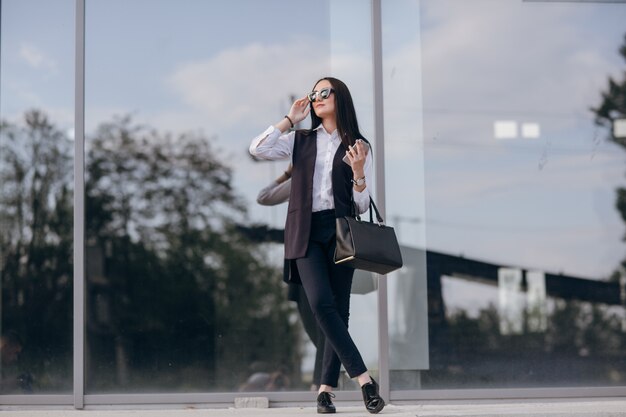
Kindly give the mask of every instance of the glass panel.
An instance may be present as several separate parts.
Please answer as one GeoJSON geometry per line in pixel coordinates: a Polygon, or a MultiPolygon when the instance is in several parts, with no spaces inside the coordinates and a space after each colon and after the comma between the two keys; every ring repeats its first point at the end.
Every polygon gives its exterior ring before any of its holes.
{"type": "MultiPolygon", "coordinates": [[[[411,147],[415,153],[424,152],[426,215],[411,227],[402,227],[403,241],[410,230],[416,250],[426,250],[427,265],[429,362],[425,368],[416,367],[413,381],[396,375],[391,383],[399,388],[485,388],[563,386],[624,386],[626,379],[626,313],[624,307],[624,175],[626,155],[619,120],[626,119],[623,102],[625,57],[626,5],[606,3],[432,0],[403,3],[408,16],[419,16],[420,34],[403,33],[405,45],[420,37],[419,53],[404,61],[421,79],[421,98],[411,103],[412,110],[423,117],[423,132],[408,126],[414,133],[411,147]],[[427,245],[421,246],[421,227],[425,228],[427,245]]],[[[390,0],[385,3],[387,27],[398,13],[390,0]]],[[[393,184],[404,184],[390,167],[389,194],[394,195],[393,184]]],[[[398,164],[398,157],[390,153],[386,166],[398,164]]],[[[404,69],[386,66],[390,77],[404,69]]],[[[400,21],[393,20],[394,27],[403,26],[400,21]]]]}
{"type": "Polygon", "coordinates": [[[0,43],[0,191],[0,357],[0,394],[46,394],[69,393],[72,389],[72,344],[73,216],[74,4],[72,0],[45,1],[41,0],[15,1],[1,1],[0,43]]]}
{"type": "MultiPolygon", "coordinates": [[[[287,114],[292,98],[306,95],[318,78],[331,72],[351,86],[366,136],[371,129],[371,84],[369,46],[361,41],[369,32],[369,6],[360,2],[311,2],[238,0],[229,2],[88,0],[86,9],[87,243],[87,339],[86,388],[88,393],[185,392],[286,390],[308,390],[311,383],[315,350],[302,328],[296,305],[290,302],[283,280],[282,233],[287,206],[262,207],[256,201],[258,192],[286,169],[287,162],[260,162],[248,157],[248,147],[252,138],[287,114]]],[[[376,320],[371,277],[367,294],[352,297],[352,328],[369,366],[376,363],[375,345],[360,320],[370,327],[376,320]]]]}
{"type": "MultiPolygon", "coordinates": [[[[330,67],[325,71],[346,82],[351,92],[357,114],[360,131],[370,141],[372,149],[376,149],[376,138],[374,132],[373,80],[371,47],[371,3],[359,0],[335,0],[330,2],[330,67]]],[[[378,355],[377,328],[378,324],[377,303],[377,278],[369,272],[356,270],[353,280],[349,323],[350,333],[363,358],[368,369],[374,378],[378,378],[378,355]]],[[[340,382],[340,388],[358,389],[358,385],[344,374],[340,382]]],[[[374,198],[376,198],[375,184],[368,184],[374,198]]]]}
{"type": "Polygon", "coordinates": [[[392,389],[420,386],[420,370],[429,369],[429,351],[425,240],[424,149],[421,142],[422,130],[422,89],[420,75],[421,44],[419,25],[419,3],[412,1],[390,1],[382,1],[385,151],[387,222],[394,227],[401,246],[404,264],[403,268],[389,275],[388,281],[389,341],[390,380],[392,389]]]}

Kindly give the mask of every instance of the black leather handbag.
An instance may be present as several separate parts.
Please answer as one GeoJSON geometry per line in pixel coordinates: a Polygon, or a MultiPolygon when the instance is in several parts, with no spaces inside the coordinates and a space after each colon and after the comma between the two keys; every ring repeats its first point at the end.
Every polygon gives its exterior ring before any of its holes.
{"type": "Polygon", "coordinates": [[[394,229],[384,224],[376,206],[370,196],[370,222],[362,221],[360,216],[354,214],[354,205],[352,201],[352,215],[336,218],[336,245],[334,260],[336,264],[342,264],[380,274],[386,274],[402,267],[403,263],[399,246],[394,229]],[[377,222],[373,221],[372,211],[375,211],[377,222]]]}

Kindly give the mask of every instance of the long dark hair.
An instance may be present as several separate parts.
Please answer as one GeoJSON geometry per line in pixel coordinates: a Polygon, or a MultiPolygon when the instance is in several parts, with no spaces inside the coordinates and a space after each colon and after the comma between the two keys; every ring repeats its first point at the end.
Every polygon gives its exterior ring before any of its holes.
{"type": "MultiPolygon", "coordinates": [[[[336,116],[337,130],[342,143],[346,148],[355,143],[356,139],[365,139],[362,135],[359,130],[356,114],[352,98],[349,89],[341,80],[331,77],[325,77],[320,79],[315,83],[314,88],[321,80],[327,80],[331,85],[334,91],[333,95],[334,99],[336,116]]],[[[316,115],[312,105],[310,113],[312,124],[311,129],[315,129],[323,120],[316,115]]]]}

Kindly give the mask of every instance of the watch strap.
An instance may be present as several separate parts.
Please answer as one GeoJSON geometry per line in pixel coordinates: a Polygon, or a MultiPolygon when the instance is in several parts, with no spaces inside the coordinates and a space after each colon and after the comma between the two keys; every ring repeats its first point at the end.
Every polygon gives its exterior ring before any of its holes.
{"type": "Polygon", "coordinates": [[[351,181],[352,183],[358,186],[364,185],[365,183],[365,177],[363,177],[356,179],[357,180],[351,179],[351,181]]]}

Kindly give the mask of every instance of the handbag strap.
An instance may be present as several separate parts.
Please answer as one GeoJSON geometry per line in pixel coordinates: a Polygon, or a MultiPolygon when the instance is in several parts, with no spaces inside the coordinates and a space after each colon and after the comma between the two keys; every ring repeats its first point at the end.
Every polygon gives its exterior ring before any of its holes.
{"type": "Polygon", "coordinates": [[[383,225],[384,223],[384,221],[377,208],[370,194],[370,222],[373,222],[372,217],[372,207],[373,207],[376,214],[377,221],[379,225],[383,225]]]}
{"type": "MultiPolygon", "coordinates": [[[[370,216],[369,222],[374,224],[373,215],[374,211],[376,215],[377,222],[379,226],[384,225],[384,221],[377,208],[370,194],[369,201],[369,218],[370,216]]],[[[359,221],[361,221],[360,215],[357,215],[356,204],[354,200],[354,191],[352,188],[350,195],[350,200],[351,216],[355,218],[359,221]]]]}

